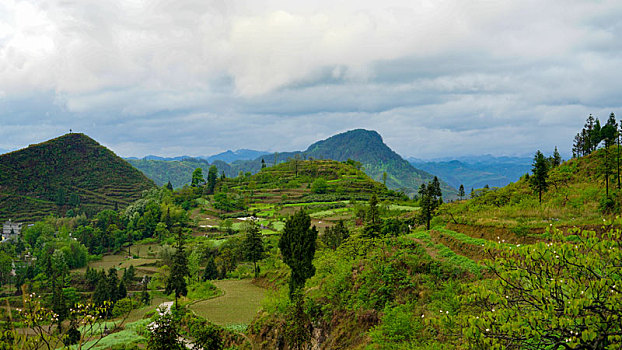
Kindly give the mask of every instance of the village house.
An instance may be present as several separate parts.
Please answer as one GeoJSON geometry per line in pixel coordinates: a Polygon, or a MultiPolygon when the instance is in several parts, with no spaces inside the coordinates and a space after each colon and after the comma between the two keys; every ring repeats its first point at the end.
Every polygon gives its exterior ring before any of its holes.
{"type": "Polygon", "coordinates": [[[22,223],[17,223],[13,222],[9,219],[8,221],[3,224],[2,237],[2,241],[3,241],[11,239],[16,239],[19,235],[21,232],[22,227],[22,223]]]}

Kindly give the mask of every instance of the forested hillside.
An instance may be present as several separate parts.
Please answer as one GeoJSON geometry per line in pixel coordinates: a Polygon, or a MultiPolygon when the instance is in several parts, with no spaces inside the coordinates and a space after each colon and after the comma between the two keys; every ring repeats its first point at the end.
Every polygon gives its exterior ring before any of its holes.
{"type": "Polygon", "coordinates": [[[84,134],[72,133],[51,140],[0,156],[0,219],[31,222],[51,214],[61,215],[70,210],[75,214],[82,212],[93,214],[103,209],[124,207],[141,196],[141,192],[154,186],[153,182],[118,156],[84,134]]]}

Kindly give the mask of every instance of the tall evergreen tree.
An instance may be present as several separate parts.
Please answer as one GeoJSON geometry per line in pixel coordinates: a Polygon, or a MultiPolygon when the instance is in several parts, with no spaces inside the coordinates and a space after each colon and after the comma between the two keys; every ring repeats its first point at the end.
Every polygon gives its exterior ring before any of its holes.
{"type": "Polygon", "coordinates": [[[430,181],[428,184],[422,184],[419,190],[420,200],[419,205],[421,209],[420,211],[420,215],[422,219],[426,224],[427,231],[429,230],[432,217],[436,214],[436,210],[442,203],[441,191],[440,187],[440,183],[436,175],[431,183],[430,181]]]}
{"type": "Polygon", "coordinates": [[[167,189],[171,191],[173,190],[173,187],[171,182],[169,181],[171,180],[169,180],[166,186],[167,189]]]}
{"type": "Polygon", "coordinates": [[[263,259],[265,251],[264,245],[259,227],[255,222],[251,221],[247,229],[245,239],[243,243],[244,251],[245,258],[249,261],[253,262],[254,268],[254,273],[256,279],[259,273],[257,266],[257,261],[263,259]]]}
{"type": "Polygon", "coordinates": [[[538,192],[539,198],[539,203],[541,204],[542,197],[542,193],[548,188],[548,165],[546,160],[543,154],[538,150],[534,158],[532,165],[532,170],[533,176],[529,177],[530,185],[534,191],[538,192]]]}
{"type": "Polygon", "coordinates": [[[556,167],[560,165],[562,161],[562,159],[558,151],[557,146],[555,146],[554,152],[552,158],[551,156],[551,161],[552,167],[556,167]]]}
{"type": "Polygon", "coordinates": [[[218,170],[216,166],[212,164],[208,170],[207,183],[207,187],[206,189],[208,194],[213,194],[218,176],[218,170]]]}
{"type": "Polygon", "coordinates": [[[366,236],[371,237],[377,237],[381,230],[381,220],[378,205],[378,200],[376,195],[372,194],[369,200],[369,206],[365,216],[366,222],[363,230],[366,236]]]}
{"type": "Polygon", "coordinates": [[[203,273],[202,279],[203,281],[212,280],[218,279],[219,275],[220,275],[217,268],[213,255],[210,255],[207,260],[207,263],[203,273]]]}
{"type": "Polygon", "coordinates": [[[176,250],[172,258],[172,264],[170,274],[166,282],[165,291],[167,295],[174,291],[175,297],[175,304],[177,307],[177,300],[180,295],[187,296],[187,287],[185,277],[190,275],[189,273],[187,257],[185,251],[183,231],[179,229],[176,245],[176,250]]]}
{"type": "Polygon", "coordinates": [[[463,197],[464,199],[465,194],[465,190],[463,184],[461,184],[458,191],[458,195],[462,201],[463,197]]]}
{"type": "Polygon", "coordinates": [[[318,233],[315,226],[311,227],[311,217],[302,210],[287,218],[279,244],[279,248],[283,257],[283,261],[291,268],[291,274],[289,282],[289,292],[290,300],[296,299],[308,278],[312,277],[315,273],[315,268],[312,263],[316,248],[316,241],[318,233]]]}
{"type": "Polygon", "coordinates": [[[261,169],[266,168],[266,164],[264,158],[262,158],[261,161],[261,169]]]}

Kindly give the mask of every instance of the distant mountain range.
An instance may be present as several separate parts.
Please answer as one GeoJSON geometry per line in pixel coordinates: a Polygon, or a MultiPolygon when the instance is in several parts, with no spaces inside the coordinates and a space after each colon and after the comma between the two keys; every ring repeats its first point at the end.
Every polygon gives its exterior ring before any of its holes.
{"type": "MultiPolygon", "coordinates": [[[[212,162],[205,162],[201,159],[184,158],[174,161],[159,160],[155,159],[127,160],[133,165],[142,171],[160,185],[165,184],[168,180],[176,187],[190,182],[191,171],[200,166],[204,171],[204,176],[211,163],[217,166],[219,172],[223,172],[229,177],[237,176],[241,172],[257,173],[261,168],[263,159],[268,166],[284,162],[291,158],[309,159],[330,159],[340,161],[351,159],[362,163],[363,171],[375,180],[383,183],[383,173],[387,173],[386,184],[389,188],[403,191],[411,196],[416,193],[421,184],[433,180],[433,175],[414,167],[387,146],[377,132],[361,129],[357,129],[336,135],[313,144],[304,151],[268,153],[248,150],[241,150],[234,152],[225,152],[207,159],[219,159],[212,162]],[[221,160],[251,155],[254,151],[261,154],[254,159],[250,160],[237,159],[229,163],[221,160]]],[[[446,198],[456,197],[456,190],[441,180],[441,186],[446,198]]]]}
{"type": "Polygon", "coordinates": [[[12,219],[16,221],[32,222],[51,214],[62,215],[70,209],[91,215],[103,209],[121,208],[139,198],[144,190],[151,188],[156,184],[121,158],[86,135],[78,133],[70,133],[57,138],[16,151],[0,155],[0,220],[12,219]]]}
{"type": "Polygon", "coordinates": [[[453,187],[457,188],[462,184],[468,194],[471,188],[477,189],[488,185],[491,187],[502,187],[512,182],[516,181],[523,175],[531,171],[532,158],[523,157],[496,157],[488,155],[479,156],[463,157],[452,160],[440,160],[429,161],[412,158],[408,158],[409,162],[416,167],[438,176],[446,181],[453,187]]]}

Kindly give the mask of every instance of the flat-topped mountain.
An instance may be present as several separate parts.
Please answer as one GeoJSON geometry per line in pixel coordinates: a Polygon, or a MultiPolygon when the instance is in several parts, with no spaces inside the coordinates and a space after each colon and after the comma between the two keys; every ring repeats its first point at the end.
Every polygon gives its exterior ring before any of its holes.
{"type": "Polygon", "coordinates": [[[10,219],[29,222],[53,214],[62,214],[71,209],[76,213],[83,212],[91,214],[106,208],[122,207],[139,198],[143,191],[154,186],[153,182],[121,158],[86,135],[78,133],[70,133],[57,138],[0,156],[0,219],[10,219]]]}

